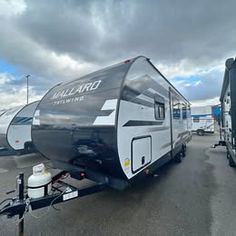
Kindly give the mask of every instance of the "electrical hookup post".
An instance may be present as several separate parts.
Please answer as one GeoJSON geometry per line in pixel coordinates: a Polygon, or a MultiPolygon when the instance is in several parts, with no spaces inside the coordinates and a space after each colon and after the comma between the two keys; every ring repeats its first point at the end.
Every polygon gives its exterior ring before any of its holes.
{"type": "MultiPolygon", "coordinates": [[[[104,191],[109,185],[112,180],[104,176],[97,182],[87,186],[83,186],[83,188],[79,188],[62,181],[71,175],[65,171],[58,172],[55,176],[48,175],[48,172],[44,172],[44,168],[43,163],[33,167],[33,173],[28,179],[28,183],[26,187],[25,182],[24,173],[20,173],[16,178],[17,188],[17,192],[15,197],[7,198],[0,202],[0,216],[6,216],[9,218],[16,216],[18,216],[18,235],[23,236],[25,228],[25,223],[24,216],[29,212],[31,216],[38,219],[47,214],[52,207],[53,209],[55,204],[61,203],[98,192],[104,191]],[[32,211],[43,208],[48,207],[44,214],[39,216],[35,216],[32,211]]],[[[87,178],[87,175],[93,176],[95,174],[88,173],[82,169],[78,169],[74,174],[76,175],[76,179],[80,181],[87,178]]],[[[14,193],[16,191],[14,190],[7,193],[6,194],[14,193]]]]}

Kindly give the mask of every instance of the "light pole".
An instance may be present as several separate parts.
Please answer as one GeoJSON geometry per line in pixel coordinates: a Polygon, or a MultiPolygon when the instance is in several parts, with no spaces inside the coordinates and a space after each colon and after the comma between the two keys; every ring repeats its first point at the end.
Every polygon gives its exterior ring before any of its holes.
{"type": "Polygon", "coordinates": [[[27,105],[29,101],[29,79],[30,75],[26,75],[27,89],[27,105]]]}

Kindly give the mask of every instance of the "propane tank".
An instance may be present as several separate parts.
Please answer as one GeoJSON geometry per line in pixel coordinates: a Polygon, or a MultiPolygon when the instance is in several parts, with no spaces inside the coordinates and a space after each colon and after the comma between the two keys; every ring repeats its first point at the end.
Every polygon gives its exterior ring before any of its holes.
{"type": "Polygon", "coordinates": [[[45,167],[43,163],[42,163],[35,166],[33,166],[33,173],[28,179],[28,196],[31,198],[38,198],[43,197],[49,194],[51,190],[51,183],[52,179],[51,174],[50,172],[45,171],[45,167]]]}

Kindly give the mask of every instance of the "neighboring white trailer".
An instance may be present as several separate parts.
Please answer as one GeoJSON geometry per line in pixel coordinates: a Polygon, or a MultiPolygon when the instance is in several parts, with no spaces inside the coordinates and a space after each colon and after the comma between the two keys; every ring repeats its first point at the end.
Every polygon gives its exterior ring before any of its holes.
{"type": "Polygon", "coordinates": [[[199,135],[203,135],[206,133],[214,133],[214,118],[212,114],[212,107],[210,106],[202,106],[200,107],[191,107],[192,126],[192,132],[196,132],[199,135]]]}
{"type": "Polygon", "coordinates": [[[37,105],[38,105],[38,101],[29,104],[20,106],[6,110],[5,112],[0,115],[0,147],[5,148],[19,152],[25,153],[26,152],[30,152],[33,150],[33,146],[31,136],[31,127],[34,113],[37,105]]]}

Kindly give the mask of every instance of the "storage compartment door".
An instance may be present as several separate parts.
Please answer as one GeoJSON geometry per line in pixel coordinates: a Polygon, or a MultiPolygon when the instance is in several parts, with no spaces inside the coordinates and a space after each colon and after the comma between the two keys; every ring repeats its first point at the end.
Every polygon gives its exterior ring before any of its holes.
{"type": "Polygon", "coordinates": [[[134,173],[141,169],[149,163],[151,162],[151,137],[149,136],[145,136],[147,137],[138,137],[133,139],[132,142],[132,172],[134,173]]]}

